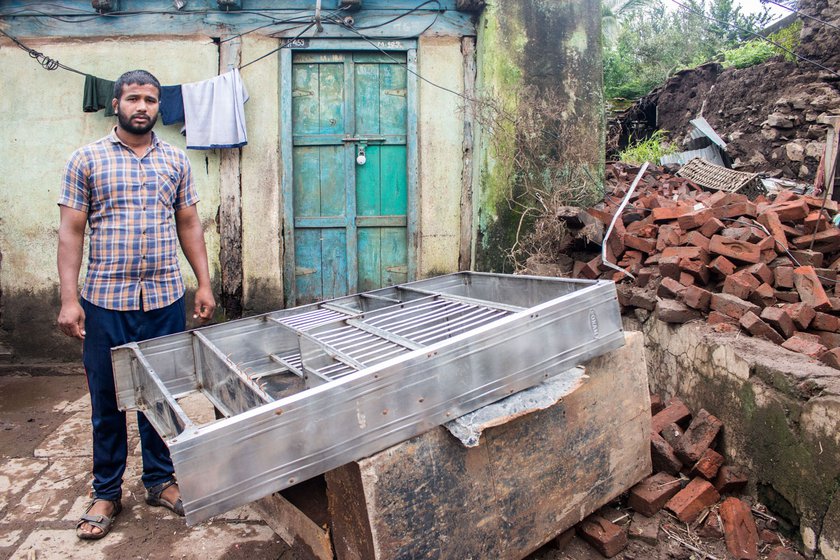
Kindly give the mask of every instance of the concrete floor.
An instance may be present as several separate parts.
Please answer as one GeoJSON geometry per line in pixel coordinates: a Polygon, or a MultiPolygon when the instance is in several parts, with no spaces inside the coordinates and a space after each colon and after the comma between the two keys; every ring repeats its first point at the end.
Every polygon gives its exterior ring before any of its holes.
{"type": "Polygon", "coordinates": [[[80,541],[75,535],[75,524],[89,499],[91,458],[90,411],[84,375],[74,374],[35,376],[10,374],[0,375],[0,559],[125,559],[129,558],[234,559],[258,558],[292,560],[295,556],[273,531],[248,507],[240,508],[189,529],[179,517],[162,508],[146,506],[140,476],[140,449],[135,416],[129,414],[129,460],[123,488],[123,510],[109,535],[100,541],[80,541]]]}

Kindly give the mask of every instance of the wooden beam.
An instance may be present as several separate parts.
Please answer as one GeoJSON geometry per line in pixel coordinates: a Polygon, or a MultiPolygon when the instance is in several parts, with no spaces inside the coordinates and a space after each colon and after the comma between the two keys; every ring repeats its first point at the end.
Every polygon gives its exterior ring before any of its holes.
{"type": "MultiPolygon", "coordinates": [[[[220,199],[219,218],[221,281],[221,303],[227,319],[239,318],[242,314],[243,276],[242,258],[241,173],[241,152],[239,148],[220,149],[220,199]]],[[[221,43],[219,57],[220,75],[241,64],[241,40],[235,37],[221,43]]]]}
{"type": "Polygon", "coordinates": [[[252,503],[251,505],[270,528],[282,538],[287,544],[293,548],[298,557],[308,560],[334,560],[329,530],[323,529],[287,500],[280,493],[276,493],[252,503]]]}
{"type": "Polygon", "coordinates": [[[456,9],[460,11],[469,12],[479,12],[483,10],[486,6],[486,0],[456,0],[456,9]]]}

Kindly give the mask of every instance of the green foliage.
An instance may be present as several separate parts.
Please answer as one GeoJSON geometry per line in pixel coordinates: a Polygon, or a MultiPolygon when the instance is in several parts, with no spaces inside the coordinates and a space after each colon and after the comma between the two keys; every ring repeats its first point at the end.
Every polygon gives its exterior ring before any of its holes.
{"type": "Polygon", "coordinates": [[[795,61],[795,57],[792,53],[798,46],[802,24],[799,20],[797,23],[787,27],[769,36],[769,40],[784,48],[778,47],[767,41],[760,39],[753,39],[736,48],[727,50],[722,53],[724,67],[744,68],[758,64],[778,55],[783,55],[787,61],[795,61]]]}
{"type": "Polygon", "coordinates": [[[675,153],[676,149],[673,145],[669,144],[664,131],[658,130],[647,139],[632,144],[627,148],[619,153],[619,160],[630,164],[641,165],[646,161],[657,164],[662,156],[675,153]]]}
{"type": "Polygon", "coordinates": [[[769,16],[767,12],[755,15],[746,15],[730,0],[681,0],[689,9],[667,9],[665,0],[630,3],[624,12],[603,11],[602,20],[618,16],[620,20],[619,30],[604,36],[604,76],[605,92],[608,98],[637,98],[647,93],[680,69],[693,67],[713,59],[723,51],[737,46],[768,22],[769,16]]]}

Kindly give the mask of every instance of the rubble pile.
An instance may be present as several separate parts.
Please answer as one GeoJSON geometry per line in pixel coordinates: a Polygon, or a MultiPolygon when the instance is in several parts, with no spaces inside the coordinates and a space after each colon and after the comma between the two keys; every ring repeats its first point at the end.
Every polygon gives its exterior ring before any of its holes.
{"type": "Polygon", "coordinates": [[[604,556],[610,558],[624,550],[633,538],[655,547],[664,539],[707,557],[708,549],[723,540],[730,556],[742,560],[765,558],[775,560],[803,559],[780,533],[780,521],[771,515],[761,503],[750,504],[750,497],[738,497],[746,487],[748,480],[747,473],[734,466],[726,465],[723,457],[715,448],[724,423],[704,409],[693,415],[680,399],[674,398],[666,403],[652,395],[651,450],[654,473],[633,487],[618,507],[606,506],[580,523],[576,528],[577,533],[604,556]]]}
{"type": "MultiPolygon", "coordinates": [[[[604,264],[599,247],[573,253],[572,276],[587,279],[608,279],[616,281],[619,301],[624,311],[636,310],[642,321],[651,313],[664,322],[679,323],[704,319],[719,331],[745,331],[840,369],[840,286],[837,281],[840,264],[840,231],[831,221],[838,211],[837,203],[784,190],[771,200],[763,194],[752,201],[740,193],[705,191],[692,182],[656,168],[644,175],[609,236],[604,239],[607,260],[628,272],[629,276],[604,264]]],[[[639,169],[625,164],[614,164],[608,167],[607,183],[613,189],[597,207],[576,211],[594,217],[605,230],[609,226],[639,169]]],[[[561,208],[555,218],[565,221],[572,238],[576,235],[576,224],[587,221],[578,217],[571,221],[568,208],[561,208]]],[[[592,239],[590,223],[587,238],[592,239]]]]}

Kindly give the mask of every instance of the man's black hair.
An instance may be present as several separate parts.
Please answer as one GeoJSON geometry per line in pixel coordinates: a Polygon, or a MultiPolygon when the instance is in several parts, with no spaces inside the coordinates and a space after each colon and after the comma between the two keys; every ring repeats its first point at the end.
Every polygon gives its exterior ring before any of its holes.
{"type": "Polygon", "coordinates": [[[146,70],[134,70],[123,73],[114,84],[114,98],[119,100],[122,94],[124,86],[131,84],[144,85],[150,84],[156,87],[158,91],[158,97],[160,97],[161,86],[156,77],[146,70]]]}

